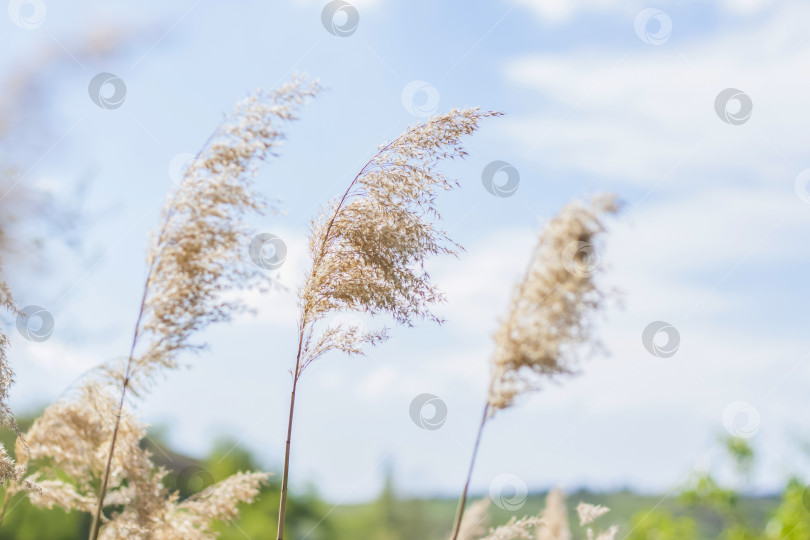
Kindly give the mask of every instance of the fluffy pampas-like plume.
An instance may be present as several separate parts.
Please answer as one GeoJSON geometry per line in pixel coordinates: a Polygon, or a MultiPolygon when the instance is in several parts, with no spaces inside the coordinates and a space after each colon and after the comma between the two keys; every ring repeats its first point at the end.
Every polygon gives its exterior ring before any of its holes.
{"type": "MultiPolygon", "coordinates": [[[[479,529],[467,529],[468,519],[475,515],[476,524],[488,520],[487,512],[487,498],[472,505],[469,512],[465,515],[461,532],[458,537],[462,540],[571,540],[572,536],[565,504],[564,494],[559,488],[549,492],[546,498],[546,505],[540,517],[526,516],[519,518],[514,516],[505,524],[490,530],[488,534],[482,537],[483,532],[479,529]]],[[[589,526],[585,531],[588,540],[614,540],[618,530],[617,526],[610,527],[607,531],[596,533],[590,526],[597,519],[609,511],[607,507],[581,502],[577,507],[581,527],[589,526]]]]}
{"type": "MultiPolygon", "coordinates": [[[[119,442],[112,460],[105,506],[115,510],[103,516],[99,537],[105,540],[125,540],[213,539],[212,521],[230,519],[236,516],[238,503],[251,502],[268,476],[264,473],[238,473],[183,501],[163,486],[164,469],[153,464],[150,454],[140,445],[146,434],[145,426],[124,409],[121,414],[118,429],[119,442]]],[[[76,399],[58,401],[47,408],[31,427],[26,436],[30,442],[31,458],[40,468],[30,476],[42,488],[40,492],[29,494],[30,501],[37,506],[92,513],[96,511],[97,483],[105,474],[107,459],[106,453],[113,431],[112,417],[116,412],[119,403],[97,381],[83,384],[76,399]]]]}
{"type": "MultiPolygon", "coordinates": [[[[122,389],[118,412],[123,409],[128,390],[133,386],[137,389],[161,368],[175,368],[180,351],[200,349],[200,345],[190,343],[190,336],[213,323],[228,320],[242,305],[227,298],[227,293],[256,284],[262,276],[244,255],[250,236],[244,217],[262,211],[264,204],[252,184],[259,162],[272,155],[285,137],[280,125],[296,119],[298,109],[319,91],[319,84],[296,78],[271,93],[258,92],[238,104],[233,114],[225,119],[187,169],[181,184],[169,198],[164,208],[160,227],[154,235],[147,260],[147,275],[130,351],[124,366],[107,369],[107,374],[122,389]]],[[[103,477],[89,540],[97,540],[111,467],[109,463],[103,477]]],[[[120,416],[116,416],[107,458],[112,461],[115,450],[120,416]]]]}
{"type": "MultiPolygon", "coordinates": [[[[597,519],[609,512],[610,509],[600,505],[593,505],[582,502],[577,507],[577,511],[580,521],[580,526],[590,525],[597,519]]],[[[588,540],[614,540],[618,532],[618,526],[613,525],[606,531],[597,533],[589,526],[586,531],[588,540]]]]}
{"type": "Polygon", "coordinates": [[[148,271],[141,316],[135,330],[137,341],[147,341],[148,345],[142,353],[134,355],[125,370],[113,370],[111,374],[122,384],[130,385],[148,380],[159,368],[175,368],[179,351],[200,348],[188,341],[192,335],[214,322],[226,321],[242,306],[226,298],[228,292],[254,284],[261,278],[260,270],[244,254],[250,235],[244,217],[261,212],[265,206],[252,181],[262,160],[272,155],[284,139],[283,124],[297,119],[297,110],[320,90],[318,84],[297,78],[270,93],[258,92],[239,103],[232,115],[225,120],[185,171],[182,183],[167,201],[163,211],[162,224],[154,234],[147,260],[148,271]]]}
{"type": "Polygon", "coordinates": [[[516,396],[524,392],[536,389],[540,378],[552,378],[573,372],[583,345],[592,341],[592,314],[601,307],[605,294],[598,286],[594,278],[599,270],[594,244],[596,236],[604,231],[602,219],[605,214],[615,213],[619,208],[613,195],[595,196],[588,204],[576,201],[565,206],[559,214],[548,223],[541,235],[524,278],[515,287],[507,316],[502,322],[495,336],[492,382],[488,400],[493,411],[511,407],[516,396]]]}
{"type": "Polygon", "coordinates": [[[502,321],[494,339],[495,347],[492,362],[490,387],[474,445],[467,476],[461,495],[452,539],[456,540],[465,509],[467,494],[485,425],[494,413],[512,406],[516,397],[525,392],[538,389],[542,380],[573,373],[583,346],[594,343],[592,328],[594,313],[601,307],[606,296],[595,279],[600,270],[595,245],[597,236],[604,232],[603,217],[618,211],[618,204],[614,195],[598,195],[586,203],[575,201],[568,204],[543,229],[524,276],[515,287],[506,318],[502,321]]]}
{"type": "Polygon", "coordinates": [[[435,203],[438,192],[452,189],[457,185],[436,169],[441,161],[466,157],[461,138],[477,131],[481,119],[501,115],[470,108],[436,115],[424,123],[409,128],[395,140],[382,146],[357,174],[342,196],[328,204],[313,223],[309,235],[311,266],[299,291],[300,316],[297,354],[294,368],[279,514],[278,540],[283,539],[290,447],[296,386],[302,371],[331,349],[350,354],[363,354],[363,345],[374,345],[387,338],[385,330],[365,333],[355,326],[336,324],[320,328],[318,323],[332,312],[351,311],[372,315],[387,314],[400,324],[410,326],[419,318],[441,322],[430,309],[444,299],[424,269],[424,262],[433,255],[456,255],[460,249],[436,224],[440,218],[435,203]]]}
{"type": "Polygon", "coordinates": [[[477,540],[485,535],[490,523],[490,517],[488,512],[490,501],[487,497],[472,504],[470,508],[466,513],[460,527],[459,540],[477,540]]]}
{"type": "Polygon", "coordinates": [[[554,489],[549,492],[546,498],[546,505],[541,515],[543,522],[538,531],[536,540],[572,540],[572,534],[569,525],[564,493],[559,489],[554,489]]]}
{"type": "Polygon", "coordinates": [[[515,517],[510,518],[509,522],[493,530],[485,537],[481,540],[531,540],[533,532],[542,522],[542,519],[537,517],[528,516],[519,519],[515,517]]]}
{"type": "Polygon", "coordinates": [[[354,179],[343,196],[327,205],[313,224],[309,236],[309,246],[312,263],[307,279],[299,291],[302,327],[304,331],[300,370],[329,350],[337,349],[347,353],[361,353],[363,343],[374,344],[385,338],[385,332],[361,333],[350,327],[331,326],[315,337],[315,324],[332,311],[354,311],[374,314],[385,313],[401,324],[409,326],[418,319],[440,320],[430,309],[444,299],[424,269],[424,262],[433,255],[456,255],[461,248],[436,226],[440,216],[435,205],[437,192],[452,189],[458,185],[435,168],[441,161],[466,157],[461,138],[475,132],[481,119],[500,114],[465,108],[438,115],[421,124],[410,128],[396,140],[383,146],[354,179]]]}

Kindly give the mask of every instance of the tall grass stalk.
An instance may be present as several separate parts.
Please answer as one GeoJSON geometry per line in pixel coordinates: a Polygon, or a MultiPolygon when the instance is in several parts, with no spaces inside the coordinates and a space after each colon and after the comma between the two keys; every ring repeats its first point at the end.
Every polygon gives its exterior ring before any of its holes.
{"type": "Polygon", "coordinates": [[[604,231],[603,215],[619,211],[613,195],[598,195],[586,203],[575,201],[568,204],[545,227],[532,254],[527,270],[514,289],[506,318],[502,320],[494,337],[495,348],[491,364],[491,375],[487,401],[474,445],[466,480],[461,494],[451,539],[458,540],[470,484],[484,428],[488,420],[496,413],[512,406],[517,396],[526,392],[539,390],[542,382],[574,373],[584,344],[596,345],[593,335],[593,315],[602,306],[605,295],[595,279],[600,271],[595,243],[598,236],[604,231]]]}
{"type": "Polygon", "coordinates": [[[184,351],[198,351],[205,346],[189,342],[193,335],[212,323],[230,320],[232,314],[242,309],[240,302],[227,299],[227,293],[255,285],[264,279],[256,266],[246,260],[244,249],[250,238],[245,216],[263,212],[265,204],[252,185],[260,162],[273,154],[284,138],[284,133],[275,125],[297,119],[297,111],[304,102],[318,92],[319,85],[298,77],[269,93],[259,91],[240,102],[233,113],[221,124],[187,168],[180,186],[173,192],[163,210],[162,222],[148,254],[147,274],[128,357],[124,365],[107,369],[106,374],[120,388],[120,395],[90,533],[89,540],[98,540],[105,501],[125,401],[133,386],[144,386],[162,369],[177,368],[179,354],[184,351]],[[143,341],[145,346],[139,354],[138,349],[143,341]]]}
{"type": "Polygon", "coordinates": [[[363,354],[363,345],[373,346],[388,338],[386,330],[367,332],[355,326],[323,321],[327,315],[345,311],[371,315],[386,314],[402,325],[411,326],[420,318],[442,323],[431,311],[432,305],[445,300],[424,269],[424,262],[432,255],[455,255],[462,249],[437,227],[440,216],[434,203],[439,190],[453,190],[458,184],[436,170],[440,162],[467,156],[460,139],[477,131],[480,119],[500,114],[473,109],[453,110],[434,116],[425,122],[409,128],[395,140],[380,147],[377,153],[364,165],[343,194],[326,205],[311,225],[309,237],[311,266],[299,291],[298,347],[292,377],[292,384],[279,509],[277,540],[283,540],[289,484],[290,455],[296,392],[302,372],[314,361],[333,349],[348,354],[363,354]]]}

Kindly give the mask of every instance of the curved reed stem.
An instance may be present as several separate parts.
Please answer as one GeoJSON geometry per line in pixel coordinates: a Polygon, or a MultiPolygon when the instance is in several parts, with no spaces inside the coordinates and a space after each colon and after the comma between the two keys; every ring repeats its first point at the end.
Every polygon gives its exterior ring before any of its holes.
{"type": "Polygon", "coordinates": [[[2,510],[0,510],[0,526],[2,526],[7,510],[11,498],[8,492],[8,486],[4,493],[3,503],[2,510]]]}
{"type": "Polygon", "coordinates": [[[99,534],[104,501],[106,494],[112,463],[112,461],[124,406],[127,390],[129,386],[131,373],[132,363],[139,333],[140,325],[144,313],[148,289],[149,278],[147,278],[147,283],[144,289],[141,305],[135,328],[134,334],[121,393],[121,397],[116,414],[115,424],[111,441],[104,474],[101,487],[99,492],[97,508],[93,518],[92,524],[89,536],[89,540],[97,540],[99,534]]]}
{"type": "Polygon", "coordinates": [[[277,535],[278,540],[283,540],[283,536],[286,514],[286,505],[288,490],[288,484],[290,453],[296,389],[298,380],[300,373],[300,367],[303,339],[303,326],[299,332],[299,343],[295,369],[293,376],[293,384],[291,392],[286,444],[279,508],[278,528],[277,535]]]}
{"type": "Polygon", "coordinates": [[[468,492],[483,432],[485,424],[489,417],[490,405],[488,401],[485,407],[483,413],[476,438],[465,484],[461,495],[454,525],[453,530],[452,540],[457,540],[465,509],[468,492]]]}

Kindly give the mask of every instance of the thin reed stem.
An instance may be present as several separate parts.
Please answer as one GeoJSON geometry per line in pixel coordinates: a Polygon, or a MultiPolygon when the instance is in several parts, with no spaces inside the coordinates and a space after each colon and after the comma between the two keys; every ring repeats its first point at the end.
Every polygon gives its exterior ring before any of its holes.
{"type": "MultiPolygon", "coordinates": [[[[293,373],[293,384],[291,394],[284,462],[280,497],[277,540],[282,540],[286,517],[286,506],[288,491],[289,464],[295,400],[295,394],[301,369],[304,336],[308,326],[306,312],[302,312],[299,328],[299,343],[295,369],[293,373]]],[[[349,197],[352,189],[360,177],[374,161],[374,159],[402,137],[401,136],[393,142],[388,144],[378,151],[372,159],[368,161],[352,181],[342,196],[332,215],[323,238],[317,258],[313,262],[311,274],[315,274],[319,262],[323,258],[330,233],[336,218],[349,197]]]]}
{"type": "Polygon", "coordinates": [[[293,375],[293,384],[291,392],[286,444],[282,482],[280,497],[277,540],[283,540],[283,536],[286,514],[286,506],[288,490],[288,484],[290,453],[296,390],[299,376],[304,332],[303,324],[299,330],[299,343],[295,369],[293,375]]]}
{"type": "Polygon", "coordinates": [[[483,432],[486,423],[489,417],[490,406],[489,402],[486,402],[476,438],[465,484],[460,499],[453,530],[452,540],[457,540],[465,509],[468,492],[483,432]]]}
{"type": "Polygon", "coordinates": [[[0,526],[2,526],[7,510],[11,497],[9,497],[8,488],[4,492],[3,503],[2,510],[0,510],[0,526]]]}
{"type": "Polygon", "coordinates": [[[130,380],[133,356],[139,333],[141,320],[143,316],[148,292],[148,279],[145,287],[137,320],[125,375],[122,387],[121,397],[116,414],[115,423],[112,436],[104,474],[98,500],[97,508],[93,518],[89,540],[97,540],[99,534],[103,509],[103,505],[111,470],[112,461],[124,406],[126,395],[130,380]]]}
{"type": "MultiPolygon", "coordinates": [[[[126,395],[131,379],[134,354],[141,328],[141,322],[145,312],[147,298],[149,293],[149,287],[153,277],[156,258],[151,259],[144,287],[138,315],[136,322],[125,374],[123,381],[121,396],[115,419],[115,423],[101,487],[99,494],[97,508],[94,515],[88,540],[97,540],[100,530],[104,499],[106,494],[116,442],[120,426],[126,395]]],[[[157,238],[155,246],[160,246],[166,233],[168,224],[173,214],[174,203],[180,190],[174,192],[174,194],[157,238]]]]}

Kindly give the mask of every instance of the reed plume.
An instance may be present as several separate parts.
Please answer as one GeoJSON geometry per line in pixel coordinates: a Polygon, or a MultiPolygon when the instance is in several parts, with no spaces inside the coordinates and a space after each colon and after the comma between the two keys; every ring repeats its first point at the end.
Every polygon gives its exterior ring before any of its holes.
{"type": "MultiPolygon", "coordinates": [[[[473,515],[477,523],[485,522],[488,518],[487,511],[488,499],[477,501],[465,515],[459,536],[460,540],[571,540],[572,536],[567,513],[564,493],[559,489],[554,489],[547,494],[545,507],[540,516],[526,516],[519,518],[513,515],[506,524],[492,529],[484,537],[480,527],[471,532],[468,528],[469,520],[473,515]]],[[[577,509],[581,527],[588,526],[585,532],[588,540],[614,540],[619,528],[615,525],[602,532],[595,532],[590,525],[609,511],[607,507],[580,502],[577,509]]]]}
{"type": "Polygon", "coordinates": [[[527,516],[519,519],[514,516],[510,518],[509,522],[493,530],[485,537],[481,540],[516,540],[518,539],[531,540],[533,531],[542,523],[542,519],[534,516],[527,516]]]}
{"type": "MultiPolygon", "coordinates": [[[[40,488],[25,478],[28,447],[20,432],[14,415],[9,405],[10,390],[14,383],[14,373],[8,358],[9,340],[5,333],[0,330],[0,425],[10,429],[17,435],[15,454],[17,461],[9,455],[5,447],[0,443],[0,483],[5,485],[2,507],[0,507],[0,525],[2,525],[11,498],[20,491],[35,491],[40,488]]],[[[19,314],[12,297],[11,291],[0,270],[0,307],[4,308],[13,314],[19,314]]],[[[0,226],[0,256],[7,251],[7,245],[4,226],[0,226]]]]}
{"type": "MultiPolygon", "coordinates": [[[[8,403],[10,390],[14,382],[14,373],[8,360],[7,353],[9,346],[8,337],[0,330],[0,425],[10,428],[19,436],[19,430],[14,416],[8,403]]],[[[20,482],[24,473],[24,468],[16,464],[1,443],[0,446],[0,483],[5,483],[9,481],[20,482]]],[[[0,277],[0,305],[13,313],[16,312],[9,289],[5,282],[0,277]]]]}
{"type": "MultiPolygon", "coordinates": [[[[600,505],[593,505],[582,502],[576,508],[580,521],[580,526],[590,525],[597,519],[610,511],[610,509],[600,505]]],[[[596,532],[589,526],[586,531],[588,540],[614,540],[618,530],[618,526],[613,525],[606,531],[596,532]]]]}
{"type": "Polygon", "coordinates": [[[483,537],[487,532],[489,526],[490,518],[488,511],[490,503],[489,498],[485,498],[472,503],[465,515],[460,527],[459,540],[477,540],[483,537]]]}
{"type": "Polygon", "coordinates": [[[399,324],[410,326],[418,319],[442,322],[430,309],[444,298],[424,269],[424,262],[433,255],[456,255],[461,248],[438,228],[439,215],[435,203],[437,192],[452,189],[458,185],[438,171],[437,166],[441,161],[466,157],[461,138],[477,131],[480,119],[501,114],[472,108],[437,115],[423,123],[409,128],[395,140],[380,147],[378,151],[362,168],[342,195],[325,206],[312,224],[309,235],[311,266],[299,291],[298,349],[294,366],[278,524],[278,540],[283,540],[288,481],[290,449],[296,388],[301,373],[314,361],[332,350],[362,355],[364,345],[373,346],[387,338],[386,330],[365,332],[354,326],[342,324],[319,325],[329,313],[344,311],[389,315],[399,324]]]}
{"type": "Polygon", "coordinates": [[[125,363],[105,369],[107,377],[116,382],[121,394],[107,453],[108,464],[102,477],[90,538],[97,540],[119,432],[121,415],[128,391],[138,391],[161,370],[176,368],[180,352],[199,350],[203,345],[189,341],[193,335],[213,323],[229,320],[243,305],[228,298],[228,293],[258,284],[263,277],[244,255],[250,236],[245,217],[263,211],[266,206],[254,187],[253,181],[259,162],[273,154],[285,137],[280,125],[297,119],[297,112],[307,99],[317,94],[319,85],[298,77],[275,90],[266,94],[260,91],[240,102],[233,113],[225,119],[187,169],[181,184],[170,196],[163,210],[161,225],[153,235],[147,259],[147,275],[129,354],[125,363]]]}
{"type": "Polygon", "coordinates": [[[559,489],[554,489],[549,492],[546,498],[546,505],[541,515],[543,521],[537,533],[537,540],[572,540],[572,535],[568,521],[568,517],[564,493],[559,489]]]}
{"type": "Polygon", "coordinates": [[[32,503],[41,507],[95,513],[97,504],[97,485],[107,473],[108,460],[106,453],[116,426],[119,443],[110,464],[105,505],[116,509],[108,516],[103,516],[98,537],[107,540],[213,539],[212,521],[231,519],[237,515],[239,503],[252,501],[268,475],[264,473],[238,473],[181,502],[177,494],[168,490],[162,483],[167,471],[151,462],[151,454],[141,445],[146,435],[146,426],[135,418],[126,407],[119,411],[117,399],[98,381],[89,381],[81,387],[75,399],[58,401],[48,407],[27,432],[31,450],[30,458],[39,464],[39,469],[29,477],[41,486],[41,492],[28,494],[32,503]],[[113,415],[118,415],[117,422],[113,422],[113,415]]]}
{"type": "Polygon", "coordinates": [[[514,288],[506,318],[502,320],[494,337],[495,350],[492,357],[490,386],[475,442],[466,480],[461,495],[452,538],[456,540],[465,509],[467,494],[484,428],[488,420],[498,411],[511,407],[519,395],[540,389],[543,382],[574,373],[584,345],[593,345],[593,315],[602,306],[605,295],[594,278],[600,270],[593,262],[596,238],[604,231],[603,216],[619,211],[614,195],[599,195],[584,203],[575,201],[565,206],[545,227],[534,250],[526,273],[514,288]]]}

